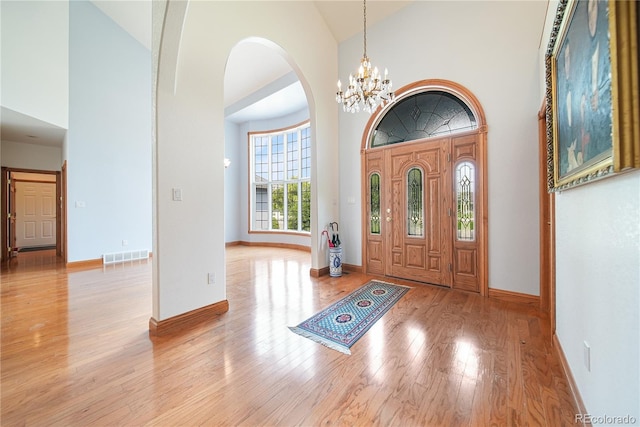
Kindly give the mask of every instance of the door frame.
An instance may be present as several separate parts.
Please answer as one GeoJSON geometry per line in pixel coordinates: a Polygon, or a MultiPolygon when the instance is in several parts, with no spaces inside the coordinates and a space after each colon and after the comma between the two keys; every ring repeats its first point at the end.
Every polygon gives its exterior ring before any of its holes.
{"type": "Polygon", "coordinates": [[[9,217],[9,203],[10,191],[8,190],[11,172],[9,168],[3,166],[1,169],[1,203],[0,214],[2,218],[2,227],[0,231],[0,237],[2,246],[1,250],[2,262],[5,262],[10,259],[14,252],[10,253],[9,248],[12,244],[10,240],[16,236],[12,236],[13,228],[11,224],[11,220],[9,217]]]}
{"type": "Polygon", "coordinates": [[[1,193],[2,201],[0,211],[2,218],[2,228],[0,232],[0,237],[2,244],[2,263],[11,258],[6,242],[11,238],[8,225],[8,213],[7,175],[11,176],[15,172],[23,173],[46,174],[51,174],[56,176],[56,255],[66,258],[66,207],[64,202],[66,199],[66,184],[63,177],[66,177],[66,161],[62,172],[58,171],[29,169],[8,167],[2,167],[2,188],[1,193]]]}
{"type": "MultiPolygon", "coordinates": [[[[489,296],[488,279],[488,207],[487,152],[487,130],[486,117],[480,103],[473,93],[463,86],[455,82],[442,79],[426,79],[406,85],[396,91],[396,101],[415,94],[429,91],[440,90],[450,93],[457,97],[469,107],[477,120],[477,129],[466,134],[478,134],[477,176],[481,197],[477,201],[478,209],[477,221],[481,230],[478,237],[478,263],[479,293],[483,296],[489,296]]],[[[361,192],[363,199],[361,210],[361,250],[363,271],[367,273],[367,240],[368,226],[366,197],[368,181],[366,165],[366,156],[371,138],[376,126],[394,104],[387,104],[383,109],[380,105],[369,119],[364,129],[361,141],[361,192]]],[[[450,136],[455,138],[459,134],[454,134],[450,136]]]]}

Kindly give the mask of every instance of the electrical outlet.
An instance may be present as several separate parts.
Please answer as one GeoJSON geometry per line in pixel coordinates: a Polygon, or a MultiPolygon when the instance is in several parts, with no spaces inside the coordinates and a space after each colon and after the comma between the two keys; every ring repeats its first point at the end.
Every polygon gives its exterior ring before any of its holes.
{"type": "Polygon", "coordinates": [[[208,273],[208,284],[215,284],[215,273],[208,273]]]}
{"type": "Polygon", "coordinates": [[[128,240],[124,239],[122,241],[122,246],[127,246],[128,244],[128,240]]]}
{"type": "Polygon", "coordinates": [[[585,341],[583,342],[584,346],[584,350],[583,354],[584,358],[584,363],[586,368],[589,373],[591,370],[590,361],[591,363],[590,356],[590,348],[589,344],[585,341]]]}

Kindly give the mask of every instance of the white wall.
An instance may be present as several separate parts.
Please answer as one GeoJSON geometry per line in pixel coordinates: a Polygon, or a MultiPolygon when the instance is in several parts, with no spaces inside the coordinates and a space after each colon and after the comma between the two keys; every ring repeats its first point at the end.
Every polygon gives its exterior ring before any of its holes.
{"type": "Polygon", "coordinates": [[[2,141],[0,151],[1,166],[16,168],[51,171],[60,171],[62,164],[62,148],[32,144],[19,143],[8,141],[2,141]]]}
{"type": "MultiPolygon", "coordinates": [[[[593,416],[633,416],[640,424],[640,171],[635,171],[560,192],[556,196],[556,333],[587,410],[593,416]],[[587,369],[584,362],[584,342],[591,347],[591,370],[587,369]]],[[[544,58],[557,8],[557,2],[551,2],[539,54],[541,63],[544,58]]]]}
{"type": "MultiPolygon", "coordinates": [[[[287,60],[300,78],[309,100],[312,126],[312,230],[317,230],[317,223],[326,223],[337,214],[337,205],[328,200],[331,194],[337,194],[337,175],[328,160],[329,153],[337,151],[337,109],[334,103],[333,83],[337,78],[337,47],[321,16],[310,2],[189,2],[187,15],[182,19],[182,4],[169,4],[165,25],[158,78],[156,163],[157,169],[155,212],[157,227],[154,257],[157,267],[154,283],[154,319],[160,320],[223,300],[226,296],[224,280],[220,279],[213,285],[207,285],[207,273],[212,272],[219,278],[224,278],[224,209],[220,209],[220,201],[224,199],[224,189],[211,184],[224,180],[224,112],[223,99],[225,63],[234,45],[249,37],[259,37],[287,60]],[[170,193],[175,186],[183,189],[184,199],[181,203],[171,201],[170,193]]],[[[321,262],[312,243],[312,267],[322,267],[321,262]]],[[[318,239],[312,234],[312,242],[318,239]]]]}
{"type": "MultiPolygon", "coordinates": [[[[367,52],[374,66],[387,67],[396,89],[413,82],[425,79],[448,79],[463,85],[476,96],[484,109],[488,125],[489,287],[534,295],[539,295],[538,188],[537,148],[537,112],[540,107],[539,88],[540,80],[537,54],[541,29],[544,22],[546,2],[538,1],[501,2],[483,1],[431,1],[412,3],[384,21],[368,28],[367,52]]],[[[361,265],[361,186],[360,150],[363,131],[369,117],[365,114],[354,115],[340,112],[340,234],[345,250],[344,263],[361,265]]],[[[340,76],[343,81],[357,68],[362,52],[362,33],[339,45],[340,76]]]]}
{"type": "Polygon", "coordinates": [[[232,242],[242,241],[241,234],[243,227],[246,229],[246,222],[242,222],[241,211],[241,201],[247,198],[247,187],[241,186],[243,170],[246,173],[246,157],[242,157],[241,150],[243,143],[246,144],[246,135],[244,135],[244,142],[240,130],[240,125],[229,121],[225,121],[225,144],[224,157],[230,159],[231,165],[224,171],[224,221],[225,243],[232,242]]]}
{"type": "Polygon", "coordinates": [[[588,412],[592,414],[622,415],[631,414],[640,421],[640,328],[640,171],[618,176],[562,192],[556,196],[556,286],[557,334],[588,412]],[[583,357],[584,341],[591,347],[591,371],[586,368],[583,357]]]}
{"type": "Polygon", "coordinates": [[[1,79],[2,94],[1,101],[2,106],[63,128],[68,128],[69,89],[68,78],[69,55],[68,50],[69,26],[68,1],[1,1],[0,6],[2,12],[1,23],[2,34],[1,51],[2,72],[1,79]]]}
{"type": "Polygon", "coordinates": [[[69,7],[70,17],[70,100],[69,127],[65,148],[68,164],[68,261],[74,261],[99,258],[105,253],[152,248],[152,203],[151,78],[151,53],[89,2],[71,2],[69,7]],[[86,207],[77,207],[76,202],[83,202],[86,207]],[[125,247],[123,240],[129,241],[125,247]]]}

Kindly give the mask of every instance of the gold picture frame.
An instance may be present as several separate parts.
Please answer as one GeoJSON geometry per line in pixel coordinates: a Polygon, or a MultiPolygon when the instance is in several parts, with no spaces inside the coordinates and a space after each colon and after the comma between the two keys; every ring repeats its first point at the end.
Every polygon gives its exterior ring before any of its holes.
{"type": "Polygon", "coordinates": [[[547,156],[547,180],[549,192],[559,191],[587,183],[628,169],[640,167],[640,87],[638,83],[638,17],[636,1],[592,0],[560,0],[545,57],[546,74],[547,156]]]}

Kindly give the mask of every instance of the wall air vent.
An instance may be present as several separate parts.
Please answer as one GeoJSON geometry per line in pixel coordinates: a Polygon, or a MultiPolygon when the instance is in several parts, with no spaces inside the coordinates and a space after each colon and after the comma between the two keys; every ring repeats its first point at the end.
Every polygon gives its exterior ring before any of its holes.
{"type": "Polygon", "coordinates": [[[140,260],[149,259],[149,250],[138,250],[136,251],[131,251],[112,253],[108,253],[103,255],[103,263],[104,265],[124,262],[140,260]]]}

